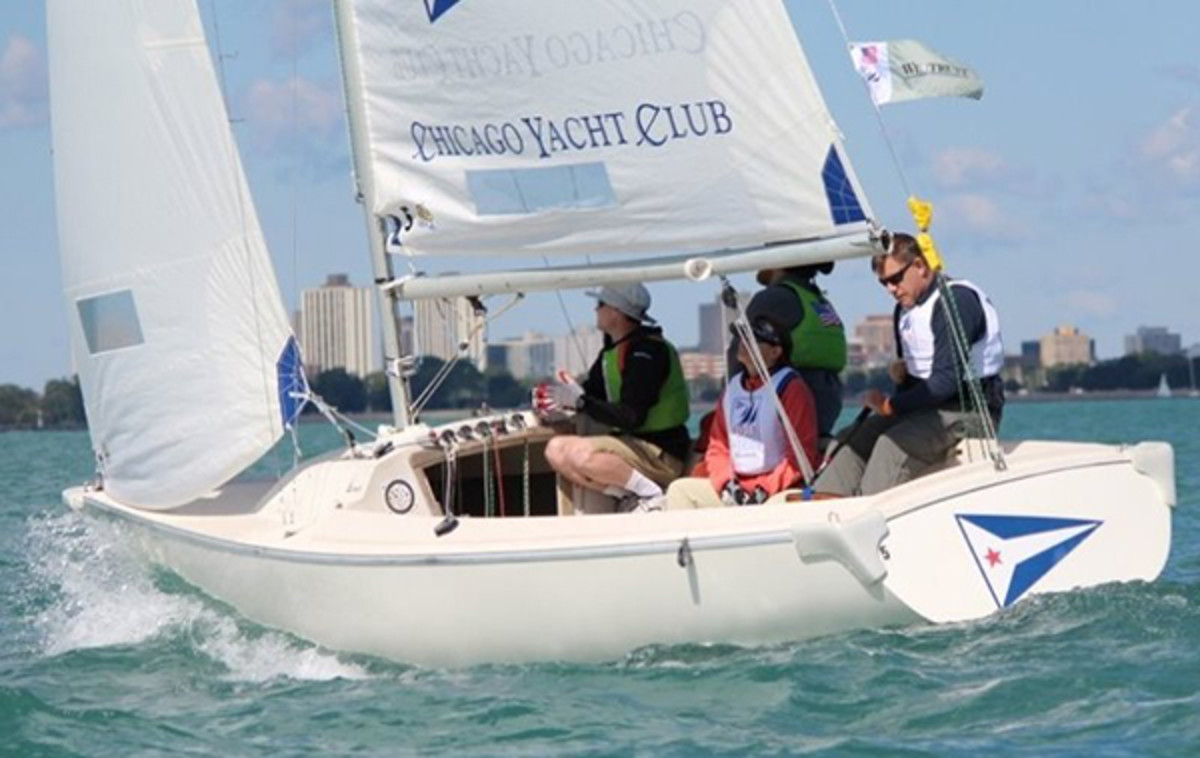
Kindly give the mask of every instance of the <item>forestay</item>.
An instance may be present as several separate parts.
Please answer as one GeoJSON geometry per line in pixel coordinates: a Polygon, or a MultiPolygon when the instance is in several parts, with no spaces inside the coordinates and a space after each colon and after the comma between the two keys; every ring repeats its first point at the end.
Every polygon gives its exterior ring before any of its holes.
{"type": "Polygon", "coordinates": [[[168,0],[91,3],[51,0],[47,4],[55,171],[61,259],[75,365],[81,378],[92,439],[108,489],[117,499],[144,507],[168,507],[192,500],[232,477],[272,447],[297,404],[285,389],[297,374],[296,350],[237,154],[194,0],[168,0]]]}
{"type": "Polygon", "coordinates": [[[871,215],[781,0],[587,0],[535,3],[524,0],[338,0],[343,62],[359,154],[360,185],[375,214],[400,226],[403,250],[412,254],[684,253],[739,248],[861,231],[871,215]]]}

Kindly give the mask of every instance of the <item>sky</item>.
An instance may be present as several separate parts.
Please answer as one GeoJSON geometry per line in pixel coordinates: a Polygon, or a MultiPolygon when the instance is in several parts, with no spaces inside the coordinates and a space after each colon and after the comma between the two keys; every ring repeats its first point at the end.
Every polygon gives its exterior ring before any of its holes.
{"type": "MultiPolygon", "coordinates": [[[[883,120],[909,188],[935,203],[934,233],[952,275],[971,279],[987,291],[1000,312],[1007,352],[1066,323],[1095,338],[1099,358],[1120,356],[1124,337],[1142,326],[1166,326],[1190,345],[1200,340],[1200,206],[1200,66],[1190,54],[1200,22],[1200,4],[1190,0],[1077,0],[965,3],[948,0],[839,0],[837,8],[852,40],[917,39],[975,69],[986,83],[983,100],[938,99],[883,106],[883,120]]],[[[360,286],[371,279],[362,214],[354,200],[329,0],[200,0],[212,47],[218,35],[236,136],[285,299],[293,309],[302,289],[320,285],[328,273],[345,272],[360,286]]],[[[39,0],[4,0],[0,18],[0,381],[40,389],[46,380],[70,374],[71,364],[58,258],[49,127],[44,6],[39,0]]],[[[826,0],[784,0],[877,218],[893,230],[911,228],[897,171],[826,0]]],[[[873,279],[866,261],[848,261],[820,280],[848,325],[868,314],[890,312],[891,301],[873,279]]],[[[654,312],[675,344],[686,347],[698,338],[697,306],[713,297],[711,285],[653,284],[654,312]]],[[[562,307],[554,294],[539,294],[495,320],[491,337],[515,336],[530,328],[553,334],[568,330],[562,307]]],[[[572,291],[562,298],[573,325],[592,320],[591,301],[572,291]]],[[[484,263],[463,259],[423,262],[428,271],[469,270],[484,263]]]]}

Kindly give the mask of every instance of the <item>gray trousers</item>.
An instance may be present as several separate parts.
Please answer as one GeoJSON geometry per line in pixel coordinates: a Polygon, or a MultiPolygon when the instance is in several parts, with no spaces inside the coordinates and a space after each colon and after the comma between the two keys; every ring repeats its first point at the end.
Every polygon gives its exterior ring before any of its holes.
{"type": "Polygon", "coordinates": [[[842,411],[843,403],[843,385],[837,372],[821,369],[800,368],[796,370],[808,386],[814,398],[816,409],[818,432],[818,437],[830,437],[833,433],[833,428],[842,411]]]}
{"type": "MultiPolygon", "coordinates": [[[[886,417],[872,414],[844,445],[816,482],[815,491],[845,496],[872,495],[917,477],[944,461],[955,447],[979,421],[974,414],[941,410],[923,410],[901,416],[886,417]]],[[[839,433],[839,440],[850,430],[845,429],[839,433]]]]}

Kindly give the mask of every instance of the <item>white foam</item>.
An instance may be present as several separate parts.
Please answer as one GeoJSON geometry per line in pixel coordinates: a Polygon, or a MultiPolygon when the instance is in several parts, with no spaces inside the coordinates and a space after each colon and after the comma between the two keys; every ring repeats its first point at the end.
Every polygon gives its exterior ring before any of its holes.
{"type": "Polygon", "coordinates": [[[94,521],[72,513],[31,521],[26,560],[38,590],[54,592],[54,602],[35,620],[44,655],[54,656],[89,648],[142,644],[154,639],[181,638],[202,654],[226,666],[230,680],[260,682],[276,678],[304,680],[359,679],[369,676],[363,667],[342,662],[335,655],[277,632],[248,634],[239,628],[237,621],[196,597],[165,592],[154,585],[152,569],[121,539],[124,531],[119,525],[94,521]]]}

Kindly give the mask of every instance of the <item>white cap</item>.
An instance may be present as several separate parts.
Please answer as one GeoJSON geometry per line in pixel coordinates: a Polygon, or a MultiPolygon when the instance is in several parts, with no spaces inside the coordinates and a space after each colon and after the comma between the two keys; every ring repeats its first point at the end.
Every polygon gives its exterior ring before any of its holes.
{"type": "Polygon", "coordinates": [[[589,296],[598,299],[601,303],[612,307],[636,321],[653,325],[657,323],[647,312],[651,304],[651,297],[645,285],[636,282],[622,285],[606,285],[598,291],[591,291],[584,293],[589,296]]]}

